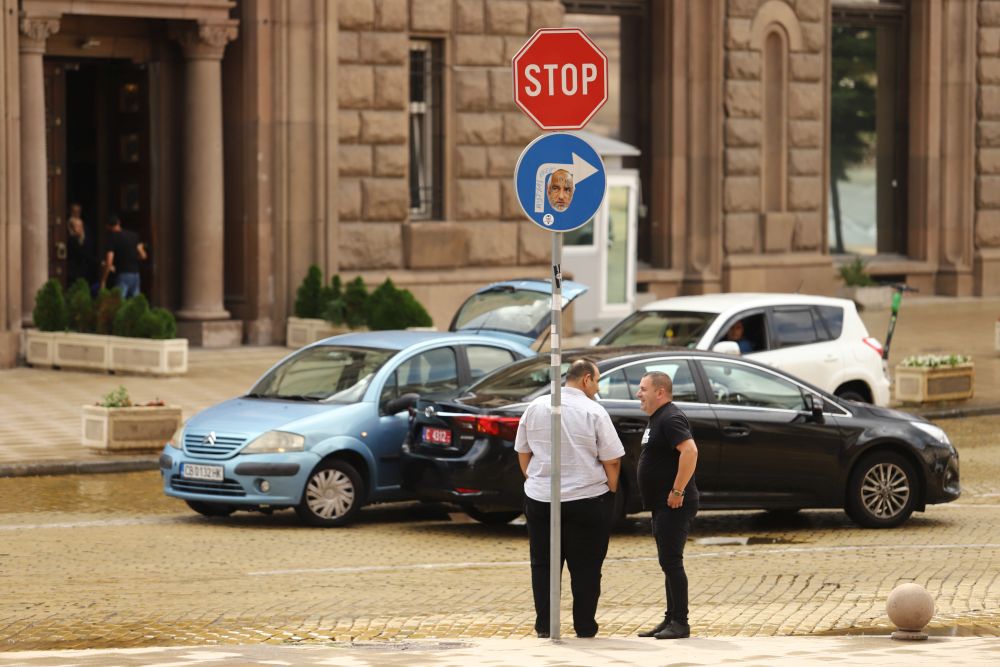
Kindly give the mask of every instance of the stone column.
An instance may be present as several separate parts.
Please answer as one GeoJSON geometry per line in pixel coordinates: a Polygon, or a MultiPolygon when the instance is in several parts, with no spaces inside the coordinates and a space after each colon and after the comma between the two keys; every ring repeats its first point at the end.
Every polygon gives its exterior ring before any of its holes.
{"type": "Polygon", "coordinates": [[[31,321],[36,291],[48,280],[48,211],[47,170],[43,57],[47,38],[59,30],[58,18],[32,18],[20,19],[20,97],[21,143],[22,257],[22,309],[24,322],[28,325],[31,321]]]}
{"type": "Polygon", "coordinates": [[[224,192],[221,61],[226,44],[237,36],[237,21],[217,23],[200,22],[175,31],[174,35],[181,44],[185,58],[185,89],[183,131],[182,217],[184,233],[182,303],[177,317],[199,325],[181,326],[181,330],[195,344],[216,345],[239,344],[242,330],[227,326],[204,326],[211,322],[230,319],[224,307],[224,192]]]}

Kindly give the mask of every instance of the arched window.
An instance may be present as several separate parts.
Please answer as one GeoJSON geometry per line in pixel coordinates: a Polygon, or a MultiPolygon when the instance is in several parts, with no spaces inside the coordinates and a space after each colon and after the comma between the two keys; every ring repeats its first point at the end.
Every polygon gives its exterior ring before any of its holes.
{"type": "Polygon", "coordinates": [[[764,40],[762,81],[763,97],[763,162],[762,167],[764,212],[780,212],[786,209],[787,142],[786,138],[787,118],[787,40],[783,29],[777,24],[773,23],[764,40]]]}

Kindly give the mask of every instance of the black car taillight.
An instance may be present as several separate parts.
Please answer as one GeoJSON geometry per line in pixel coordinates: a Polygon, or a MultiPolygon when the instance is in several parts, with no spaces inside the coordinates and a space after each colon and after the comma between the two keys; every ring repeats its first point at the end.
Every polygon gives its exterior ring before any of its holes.
{"type": "Polygon", "coordinates": [[[479,433],[509,441],[514,441],[519,423],[520,417],[488,416],[471,416],[456,417],[454,420],[460,428],[472,430],[479,433]]]}

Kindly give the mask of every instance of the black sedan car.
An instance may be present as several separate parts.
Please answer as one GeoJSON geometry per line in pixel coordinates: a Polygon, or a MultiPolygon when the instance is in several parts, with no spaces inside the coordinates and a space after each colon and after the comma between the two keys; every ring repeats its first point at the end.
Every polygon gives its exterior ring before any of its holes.
{"type": "MultiPolygon", "coordinates": [[[[610,414],[626,450],[617,502],[619,517],[641,510],[635,471],[647,418],[635,396],[642,374],[655,370],[667,373],[673,380],[675,402],[688,416],[699,451],[696,477],[703,509],[760,509],[792,511],[804,508],[843,508],[856,523],[869,527],[895,527],[927,505],[952,501],[960,496],[958,453],[942,429],[917,416],[838,398],[771,367],[742,358],[695,350],[607,347],[572,350],[563,354],[563,372],[574,359],[587,356],[601,371],[599,400],[610,414]]],[[[506,522],[519,515],[523,504],[523,478],[513,446],[518,421],[531,400],[550,391],[550,359],[547,355],[517,362],[497,370],[450,400],[418,401],[414,406],[402,461],[403,485],[422,500],[455,502],[472,517],[483,522],[506,522]]]]}

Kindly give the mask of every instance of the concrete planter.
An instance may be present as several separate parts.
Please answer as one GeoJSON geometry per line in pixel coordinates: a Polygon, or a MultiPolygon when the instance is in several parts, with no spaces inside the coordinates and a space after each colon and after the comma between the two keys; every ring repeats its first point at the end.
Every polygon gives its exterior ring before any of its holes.
{"type": "Polygon", "coordinates": [[[63,368],[86,369],[167,376],[185,374],[188,368],[188,340],[184,338],[158,340],[66,332],[43,332],[29,329],[25,331],[25,353],[27,363],[34,366],[50,366],[63,368]]]}
{"type": "Polygon", "coordinates": [[[967,363],[954,366],[922,367],[913,367],[895,366],[895,396],[897,400],[910,403],[919,403],[952,400],[963,400],[971,398],[974,393],[974,363],[967,363]]]}
{"type": "Polygon", "coordinates": [[[890,307],[892,302],[893,290],[892,286],[871,286],[867,287],[849,286],[843,286],[838,288],[837,295],[838,297],[850,299],[859,307],[859,310],[882,310],[890,307]]]}
{"type": "Polygon", "coordinates": [[[317,318],[306,318],[288,317],[286,327],[286,347],[296,349],[317,341],[336,335],[351,332],[350,328],[343,326],[334,326],[325,320],[317,318]]]}
{"type": "Polygon", "coordinates": [[[125,451],[155,451],[161,449],[166,442],[182,422],[182,412],[179,406],[153,406],[110,408],[93,405],[85,405],[82,409],[82,443],[85,447],[112,452],[125,451]]]}

